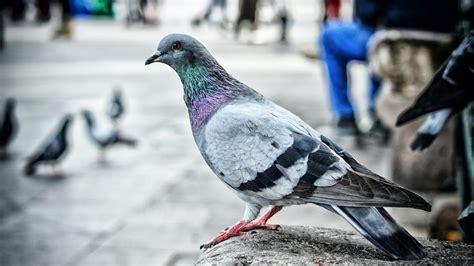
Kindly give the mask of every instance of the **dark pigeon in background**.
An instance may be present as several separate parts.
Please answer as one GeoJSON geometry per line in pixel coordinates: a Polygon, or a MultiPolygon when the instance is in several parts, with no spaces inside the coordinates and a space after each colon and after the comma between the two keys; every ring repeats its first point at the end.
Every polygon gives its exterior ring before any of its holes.
{"type": "Polygon", "coordinates": [[[99,148],[101,152],[101,157],[105,156],[102,154],[106,149],[118,144],[123,144],[129,146],[134,146],[137,144],[137,140],[123,136],[117,128],[113,127],[106,128],[108,127],[98,125],[92,113],[92,112],[83,109],[82,114],[86,122],[86,129],[88,134],[90,138],[99,148]]]}
{"type": "Polygon", "coordinates": [[[124,109],[124,105],[122,99],[122,94],[121,89],[117,87],[114,90],[112,99],[108,106],[107,113],[110,118],[114,123],[115,125],[119,122],[118,121],[123,114],[125,110],[124,109]]]}
{"type": "Polygon", "coordinates": [[[16,134],[18,130],[18,124],[15,116],[15,112],[16,102],[12,97],[6,100],[2,121],[1,119],[0,122],[0,154],[2,158],[6,155],[8,146],[11,142],[16,134]]]}
{"type": "Polygon", "coordinates": [[[73,119],[73,115],[67,114],[63,118],[57,131],[53,136],[52,139],[50,139],[36,152],[31,156],[29,158],[24,170],[25,174],[28,176],[35,175],[38,164],[44,164],[48,163],[54,167],[64,155],[68,148],[68,130],[73,119]]]}
{"type": "Polygon", "coordinates": [[[343,217],[360,233],[378,248],[394,259],[422,259],[426,254],[422,245],[394,220],[383,207],[406,207],[431,211],[431,205],[418,195],[374,173],[359,163],[348,153],[289,111],[268,100],[256,91],[231,76],[214,58],[202,44],[189,35],[172,34],[165,37],[159,44],[157,51],[144,64],[160,62],[171,66],[178,74],[183,85],[185,103],[188,109],[193,135],[200,152],[214,173],[246,203],[244,217],[201,247],[207,248],[233,237],[257,228],[276,229],[277,225],[267,224],[268,220],[285,206],[311,203],[318,205],[343,217]],[[261,209],[266,206],[273,207],[265,214],[257,220],[261,209]]]}
{"type": "Polygon", "coordinates": [[[448,59],[437,72],[431,81],[416,100],[414,104],[400,114],[395,125],[400,126],[413,120],[424,114],[429,114],[418,130],[417,135],[411,145],[411,150],[423,150],[430,146],[435,139],[442,130],[449,119],[457,113],[464,109],[470,102],[474,101],[474,31],[472,31],[452,53],[448,59]]]}

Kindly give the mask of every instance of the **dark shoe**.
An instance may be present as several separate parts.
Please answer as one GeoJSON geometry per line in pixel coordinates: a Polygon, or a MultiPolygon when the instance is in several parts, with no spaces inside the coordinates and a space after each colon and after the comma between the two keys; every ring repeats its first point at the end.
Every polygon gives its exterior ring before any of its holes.
{"type": "Polygon", "coordinates": [[[388,144],[389,141],[391,136],[391,130],[383,124],[381,120],[374,114],[372,115],[373,123],[370,129],[366,132],[366,136],[370,138],[372,138],[379,141],[383,144],[388,144]]]}
{"type": "Polygon", "coordinates": [[[360,131],[358,127],[356,122],[355,117],[351,116],[350,117],[346,117],[340,118],[337,122],[336,126],[338,131],[338,134],[343,135],[352,136],[356,136],[360,134],[360,131]]]}

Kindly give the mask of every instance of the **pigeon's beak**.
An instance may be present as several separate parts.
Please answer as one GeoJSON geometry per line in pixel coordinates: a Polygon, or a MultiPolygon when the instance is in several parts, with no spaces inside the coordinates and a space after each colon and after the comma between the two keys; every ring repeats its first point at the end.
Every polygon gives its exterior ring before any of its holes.
{"type": "Polygon", "coordinates": [[[156,51],[155,53],[146,60],[145,65],[148,65],[156,62],[160,62],[161,55],[162,55],[160,51],[156,51]]]}

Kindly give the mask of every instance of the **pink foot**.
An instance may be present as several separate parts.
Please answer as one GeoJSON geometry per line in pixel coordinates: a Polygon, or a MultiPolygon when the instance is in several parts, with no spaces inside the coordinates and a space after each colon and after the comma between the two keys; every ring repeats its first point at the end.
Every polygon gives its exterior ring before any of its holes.
{"type": "Polygon", "coordinates": [[[279,206],[275,206],[260,218],[259,219],[248,222],[244,220],[241,220],[229,228],[222,232],[218,234],[215,238],[208,242],[200,246],[200,249],[206,249],[218,244],[232,237],[246,234],[250,231],[256,229],[263,229],[276,230],[281,226],[273,224],[267,224],[267,221],[275,214],[283,208],[279,206]]]}
{"type": "Polygon", "coordinates": [[[218,244],[234,236],[237,236],[246,233],[241,229],[246,225],[250,223],[243,220],[241,220],[226,230],[221,232],[214,238],[210,241],[201,245],[199,249],[206,249],[218,244]]]}

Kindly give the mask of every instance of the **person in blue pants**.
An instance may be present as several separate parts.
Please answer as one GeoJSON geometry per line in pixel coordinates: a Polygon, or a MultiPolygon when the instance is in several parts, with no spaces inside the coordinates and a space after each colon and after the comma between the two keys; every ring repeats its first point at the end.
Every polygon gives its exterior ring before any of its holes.
{"type": "MultiPolygon", "coordinates": [[[[351,134],[356,134],[359,132],[355,118],[355,112],[349,94],[349,82],[347,73],[348,71],[347,66],[352,60],[366,61],[367,55],[367,44],[370,38],[375,33],[375,27],[365,25],[360,22],[349,23],[339,22],[328,22],[321,36],[321,43],[323,59],[327,66],[328,80],[330,87],[330,95],[332,111],[337,118],[337,126],[351,134]]],[[[369,75],[369,97],[368,101],[369,105],[369,111],[373,112],[375,104],[376,96],[379,90],[380,83],[376,77],[369,75]]]]}
{"type": "MultiPolygon", "coordinates": [[[[326,67],[331,101],[331,109],[337,120],[336,126],[344,133],[359,134],[354,108],[351,102],[349,90],[348,63],[355,60],[366,61],[367,57],[367,44],[378,27],[420,30],[448,33],[453,31],[459,18],[459,0],[446,1],[439,0],[354,0],[354,18],[352,22],[330,21],[326,22],[320,38],[322,57],[326,67]]],[[[380,85],[376,77],[369,75],[368,109],[372,116],[374,123],[370,133],[388,133],[375,114],[374,108],[380,85]]]]}

